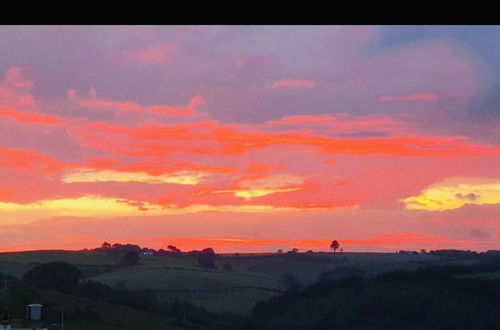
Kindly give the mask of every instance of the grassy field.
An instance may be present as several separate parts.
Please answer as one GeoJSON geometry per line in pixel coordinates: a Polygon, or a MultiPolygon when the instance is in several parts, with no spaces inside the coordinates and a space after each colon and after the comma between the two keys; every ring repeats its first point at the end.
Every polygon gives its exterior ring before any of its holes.
{"type": "Polygon", "coordinates": [[[56,250],[52,251],[38,251],[16,252],[0,253],[0,263],[21,263],[36,264],[57,261],[63,261],[77,265],[107,265],[116,262],[113,258],[101,252],[83,251],[69,251],[56,250]]]}
{"type": "Polygon", "coordinates": [[[305,285],[315,283],[322,272],[335,270],[338,267],[356,267],[363,271],[369,276],[373,276],[385,272],[393,270],[402,269],[408,270],[417,268],[421,265],[439,261],[439,258],[428,255],[408,255],[392,253],[315,253],[310,256],[306,254],[299,254],[298,256],[280,255],[274,255],[262,257],[232,258],[228,259],[238,271],[257,273],[266,276],[270,276],[276,278],[283,274],[292,274],[300,280],[305,285]]]}
{"type": "Polygon", "coordinates": [[[50,291],[41,291],[43,300],[63,305],[66,311],[76,308],[80,310],[89,310],[98,314],[100,318],[100,321],[88,322],[77,322],[65,324],[65,330],[80,329],[104,329],[108,330],[129,329],[174,330],[185,329],[175,325],[175,319],[167,317],[157,314],[122,306],[115,305],[102,302],[98,302],[50,291]]]}
{"type": "Polygon", "coordinates": [[[439,264],[446,262],[439,258],[426,254],[410,255],[391,253],[319,253],[309,254],[301,253],[293,255],[284,254],[242,255],[238,257],[229,255],[221,256],[217,260],[215,269],[208,269],[199,266],[196,258],[160,256],[142,256],[138,265],[127,267],[119,267],[119,260],[104,253],[87,251],[34,251],[15,253],[0,253],[0,272],[20,277],[29,269],[38,264],[54,261],[64,261],[78,266],[87,277],[111,286],[124,285],[130,289],[145,289],[152,290],[160,300],[169,302],[177,298],[187,299],[215,313],[243,315],[248,314],[256,303],[278,294],[286,288],[279,279],[286,274],[291,274],[304,286],[316,283],[321,273],[334,271],[338,267],[354,267],[363,271],[368,276],[374,276],[381,273],[394,270],[412,270],[429,263],[439,264]]]}
{"type": "Polygon", "coordinates": [[[68,262],[79,267],[85,273],[93,274],[102,272],[109,268],[110,269],[117,268],[119,260],[109,256],[104,253],[83,251],[34,251],[18,252],[0,253],[0,272],[13,275],[20,278],[28,270],[39,264],[58,261],[68,262]]]}
{"type": "Polygon", "coordinates": [[[369,277],[383,272],[400,269],[411,270],[428,263],[439,262],[439,258],[428,255],[415,255],[368,253],[316,253],[312,255],[303,254],[289,255],[225,256],[217,260],[216,270],[199,267],[195,259],[168,257],[143,257],[139,265],[120,269],[91,278],[111,286],[122,284],[131,289],[152,289],[161,301],[170,301],[176,298],[187,299],[216,313],[247,315],[257,302],[270,298],[285,289],[279,278],[286,274],[291,274],[305,286],[317,282],[321,273],[334,270],[338,267],[355,267],[364,271],[369,277]],[[222,271],[227,263],[232,271],[222,271]]]}
{"type": "Polygon", "coordinates": [[[216,270],[199,267],[195,259],[166,257],[143,257],[139,265],[130,267],[125,267],[117,270],[92,277],[93,280],[99,281],[112,287],[121,284],[131,289],[149,289],[155,292],[160,301],[171,302],[176,298],[187,299],[216,313],[247,314],[256,303],[277,294],[281,288],[277,277],[254,271],[235,269],[230,272],[221,271],[223,265],[220,261],[216,270]],[[274,292],[267,289],[276,290],[274,292]]]}

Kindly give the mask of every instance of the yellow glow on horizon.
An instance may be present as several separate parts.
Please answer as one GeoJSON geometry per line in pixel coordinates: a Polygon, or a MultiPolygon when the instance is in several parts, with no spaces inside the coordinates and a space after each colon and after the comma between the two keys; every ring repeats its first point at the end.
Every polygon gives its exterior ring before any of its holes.
{"type": "Polygon", "coordinates": [[[240,197],[247,199],[252,199],[250,198],[265,196],[271,194],[278,193],[291,192],[298,191],[302,189],[301,187],[291,187],[290,188],[286,188],[264,189],[257,189],[239,190],[235,190],[233,191],[235,196],[240,197]]]}
{"type": "Polygon", "coordinates": [[[182,213],[191,213],[216,211],[229,212],[241,212],[245,213],[262,212],[292,211],[294,210],[294,208],[284,207],[277,207],[270,205],[215,205],[199,204],[195,204],[187,207],[182,208],[174,207],[171,210],[175,212],[175,210],[179,211],[182,213]]]}
{"type": "Polygon", "coordinates": [[[66,183],[97,182],[139,182],[153,184],[160,184],[169,183],[185,185],[195,185],[199,183],[200,179],[206,176],[206,174],[193,172],[183,171],[175,173],[171,175],[159,175],[155,176],[144,172],[126,172],[107,170],[100,171],[90,170],[80,170],[82,171],[67,174],[62,177],[62,181],[66,183]]]}
{"type": "Polygon", "coordinates": [[[137,206],[132,205],[120,199],[95,196],[84,196],[76,198],[68,198],[48,200],[44,200],[34,203],[28,203],[24,204],[20,203],[0,202],[0,212],[36,212],[47,213],[62,216],[91,216],[96,217],[129,214],[136,214],[155,213],[162,209],[159,206],[147,203],[142,203],[142,210],[137,206]]]}
{"type": "Polygon", "coordinates": [[[145,202],[106,197],[88,195],[76,198],[67,198],[48,200],[42,200],[37,202],[31,203],[0,202],[0,214],[2,217],[0,221],[0,225],[9,225],[30,222],[43,218],[59,216],[88,217],[105,218],[121,216],[137,216],[160,215],[185,214],[203,212],[226,212],[247,213],[282,212],[311,211],[330,210],[331,208],[319,206],[315,207],[259,205],[220,205],[194,204],[186,206],[170,205],[163,205],[145,202]]]}
{"type": "Polygon", "coordinates": [[[248,200],[255,198],[277,193],[282,193],[299,191],[303,189],[301,185],[304,181],[303,177],[287,174],[280,174],[276,175],[273,175],[258,179],[250,180],[245,180],[240,183],[238,188],[234,189],[218,190],[212,193],[232,193],[234,196],[248,200]]]}
{"type": "Polygon", "coordinates": [[[302,189],[301,187],[291,187],[287,188],[279,188],[257,189],[238,189],[222,190],[214,191],[214,193],[231,193],[237,197],[244,198],[245,200],[249,200],[256,197],[260,197],[272,194],[278,193],[291,192],[298,191],[302,189]]]}
{"type": "Polygon", "coordinates": [[[479,179],[474,183],[474,179],[465,179],[462,183],[458,183],[456,178],[430,187],[422,191],[420,195],[406,198],[402,200],[407,210],[418,210],[439,211],[455,209],[459,208],[466,204],[482,205],[487,204],[496,204],[500,203],[500,182],[498,181],[479,179]]]}

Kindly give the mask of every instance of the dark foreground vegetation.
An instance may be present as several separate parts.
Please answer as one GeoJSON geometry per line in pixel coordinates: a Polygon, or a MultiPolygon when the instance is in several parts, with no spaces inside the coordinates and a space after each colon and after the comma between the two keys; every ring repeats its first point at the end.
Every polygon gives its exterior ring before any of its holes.
{"type": "MultiPolygon", "coordinates": [[[[296,275],[286,272],[277,277],[281,290],[275,290],[269,299],[256,303],[250,313],[243,315],[216,313],[186,299],[181,299],[172,294],[172,300],[161,299],[154,289],[130,289],[123,284],[109,285],[93,279],[78,267],[68,262],[47,262],[36,265],[19,277],[0,273],[0,280],[4,285],[0,292],[0,308],[8,308],[12,318],[24,318],[26,305],[35,302],[45,305],[44,318],[47,324],[54,324],[53,329],[58,329],[62,312],[67,323],[66,329],[200,329],[261,329],[265,330],[296,329],[357,329],[361,330],[400,329],[500,329],[500,252],[475,253],[470,251],[441,250],[424,252],[439,257],[412,270],[394,270],[371,275],[370,270],[358,266],[339,266],[318,276],[313,284],[302,282],[296,275]]],[[[341,253],[329,258],[328,254],[313,253],[295,253],[247,257],[253,268],[266,262],[303,265],[305,273],[314,264],[326,265],[341,261],[341,253]]],[[[195,259],[199,267],[214,268],[213,272],[196,271],[201,282],[207,274],[217,273],[218,265],[221,272],[234,272],[226,266],[243,262],[242,257],[217,257],[212,249],[192,252],[189,256],[172,248],[167,254],[195,259]]],[[[120,270],[137,268],[145,251],[124,245],[106,248],[106,253],[115,256],[120,270]]],[[[235,305],[241,297],[227,296],[235,305]]],[[[165,268],[165,272],[174,271],[174,268],[165,268]]]]}
{"type": "MultiPolygon", "coordinates": [[[[253,318],[259,321],[262,329],[404,329],[498,329],[500,312],[500,281],[456,278],[454,274],[482,270],[486,267],[441,267],[423,268],[413,272],[399,271],[381,275],[374,279],[349,278],[320,282],[296,293],[288,293],[257,304],[253,310],[253,318]]],[[[485,268],[500,270],[500,265],[490,265],[485,268]]]]}

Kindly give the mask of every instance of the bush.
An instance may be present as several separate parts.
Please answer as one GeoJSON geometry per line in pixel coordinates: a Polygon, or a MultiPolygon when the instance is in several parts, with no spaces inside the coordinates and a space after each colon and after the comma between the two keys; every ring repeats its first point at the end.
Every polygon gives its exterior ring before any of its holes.
{"type": "Polygon", "coordinates": [[[214,250],[211,248],[206,248],[201,251],[198,256],[197,259],[200,266],[210,268],[214,268],[215,266],[215,260],[216,256],[214,250]]]}
{"type": "Polygon", "coordinates": [[[81,273],[76,266],[70,264],[65,262],[52,262],[36,266],[25,273],[23,277],[24,281],[33,285],[38,288],[44,289],[55,290],[64,293],[72,294],[75,291],[81,276],[81,273]]]}
{"type": "Polygon", "coordinates": [[[135,251],[128,251],[127,253],[126,251],[121,261],[122,265],[127,266],[133,266],[138,264],[140,258],[139,256],[139,252],[135,251]]]}

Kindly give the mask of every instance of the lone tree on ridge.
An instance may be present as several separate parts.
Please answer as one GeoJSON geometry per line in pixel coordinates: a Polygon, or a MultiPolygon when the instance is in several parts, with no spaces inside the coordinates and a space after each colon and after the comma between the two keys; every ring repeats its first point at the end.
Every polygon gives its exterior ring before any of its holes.
{"type": "Polygon", "coordinates": [[[334,250],[334,254],[335,253],[337,249],[338,249],[340,245],[338,241],[337,240],[333,240],[330,246],[330,248],[334,250]]]}

